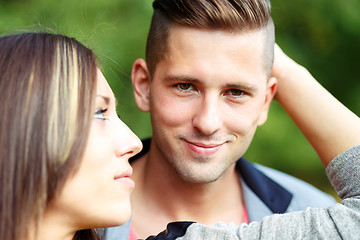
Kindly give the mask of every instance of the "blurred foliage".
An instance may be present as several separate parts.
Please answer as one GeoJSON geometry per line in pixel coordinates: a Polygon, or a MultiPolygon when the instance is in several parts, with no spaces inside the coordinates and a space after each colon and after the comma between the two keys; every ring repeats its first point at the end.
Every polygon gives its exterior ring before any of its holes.
{"type": "MultiPolygon", "coordinates": [[[[99,57],[104,73],[115,93],[119,102],[118,110],[123,120],[141,137],[151,136],[151,126],[148,114],[139,112],[134,103],[130,79],[132,62],[137,58],[144,56],[146,38],[152,13],[151,0],[104,0],[100,1],[88,0],[0,0],[0,34],[4,34],[35,30],[44,30],[68,35],[74,37],[94,50],[99,57]]],[[[358,73],[360,50],[360,0],[293,0],[289,1],[279,0],[272,0],[273,16],[276,26],[277,41],[286,53],[298,62],[308,68],[315,78],[347,106],[358,115],[360,114],[360,86],[358,73]]],[[[279,169],[305,180],[326,191],[333,193],[326,179],[324,170],[315,152],[287,115],[275,101],[270,110],[268,122],[258,129],[253,142],[246,155],[248,159],[279,169]]]]}

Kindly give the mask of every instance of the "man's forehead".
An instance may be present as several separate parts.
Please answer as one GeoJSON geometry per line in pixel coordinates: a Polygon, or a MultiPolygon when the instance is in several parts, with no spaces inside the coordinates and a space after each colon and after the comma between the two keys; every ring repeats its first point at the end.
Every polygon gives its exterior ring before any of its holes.
{"type": "Polygon", "coordinates": [[[192,53],[198,49],[198,48],[203,50],[204,54],[214,52],[221,46],[223,50],[238,51],[237,54],[241,54],[249,48],[248,45],[256,44],[256,49],[254,49],[254,53],[259,52],[264,57],[263,51],[264,52],[266,37],[266,33],[265,29],[262,29],[254,31],[247,31],[243,32],[239,31],[231,31],[220,29],[202,29],[194,28],[178,25],[174,25],[171,29],[168,36],[166,50],[164,57],[169,56],[169,54],[180,53],[183,55],[187,55],[192,53]],[[247,44],[237,44],[237,43],[245,42],[247,44]],[[182,52],[178,52],[177,49],[182,49],[182,52]]]}
{"type": "Polygon", "coordinates": [[[265,37],[266,33],[268,27],[266,26],[260,28],[254,29],[245,29],[247,28],[241,29],[220,28],[213,27],[215,28],[200,28],[182,25],[175,23],[174,23],[169,27],[168,36],[169,37],[175,34],[174,33],[178,34],[180,32],[195,32],[202,33],[200,32],[211,34],[216,34],[223,33],[235,38],[242,35],[255,34],[256,34],[260,37],[265,37]]]}

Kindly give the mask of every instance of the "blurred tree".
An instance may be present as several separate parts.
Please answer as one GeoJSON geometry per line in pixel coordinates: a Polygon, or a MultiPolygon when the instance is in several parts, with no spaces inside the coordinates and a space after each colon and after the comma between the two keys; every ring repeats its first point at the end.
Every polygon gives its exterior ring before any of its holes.
{"type": "MultiPolygon", "coordinates": [[[[360,48],[357,44],[360,40],[360,17],[357,13],[360,9],[360,1],[356,0],[343,1],[339,0],[314,0],[288,1],[272,0],[272,13],[276,27],[276,33],[277,41],[286,53],[299,63],[303,65],[313,74],[316,79],[341,101],[359,116],[360,112],[360,90],[359,75],[356,70],[360,64],[359,56],[360,48]]],[[[319,161],[313,161],[318,158],[315,152],[307,142],[300,132],[280,107],[275,103],[270,113],[268,122],[258,130],[253,143],[246,157],[284,171],[308,181],[323,189],[331,189],[327,182],[323,169],[319,161]]]]}

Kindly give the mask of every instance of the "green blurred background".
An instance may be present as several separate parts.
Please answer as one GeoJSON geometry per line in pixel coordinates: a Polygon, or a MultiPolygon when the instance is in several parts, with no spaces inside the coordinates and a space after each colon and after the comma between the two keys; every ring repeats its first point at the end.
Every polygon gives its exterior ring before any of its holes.
{"type": "MultiPolygon", "coordinates": [[[[105,75],[114,91],[119,102],[118,111],[124,121],[141,137],[151,136],[151,129],[149,115],[141,112],[136,108],[133,98],[130,76],[132,63],[135,59],[144,56],[146,38],[152,13],[151,0],[52,0],[0,0],[0,34],[15,33],[32,30],[44,30],[52,32],[65,34],[76,38],[94,50],[98,56],[105,75]]],[[[360,51],[360,0],[272,0],[272,13],[276,27],[277,42],[287,54],[310,70],[315,78],[356,114],[360,116],[360,85],[359,81],[360,51]]],[[[272,105],[267,123],[258,129],[255,138],[246,155],[249,160],[269,166],[291,174],[308,182],[325,191],[334,194],[326,178],[324,170],[316,154],[301,133],[275,101],[272,105]]]]}

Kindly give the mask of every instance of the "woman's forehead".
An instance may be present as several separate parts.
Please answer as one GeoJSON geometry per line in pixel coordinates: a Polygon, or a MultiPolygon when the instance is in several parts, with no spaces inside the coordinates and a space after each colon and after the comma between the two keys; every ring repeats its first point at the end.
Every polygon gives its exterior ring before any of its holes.
{"type": "Polygon", "coordinates": [[[101,71],[98,68],[97,73],[97,95],[100,95],[108,97],[112,99],[114,98],[114,95],[109,85],[101,71]]]}

